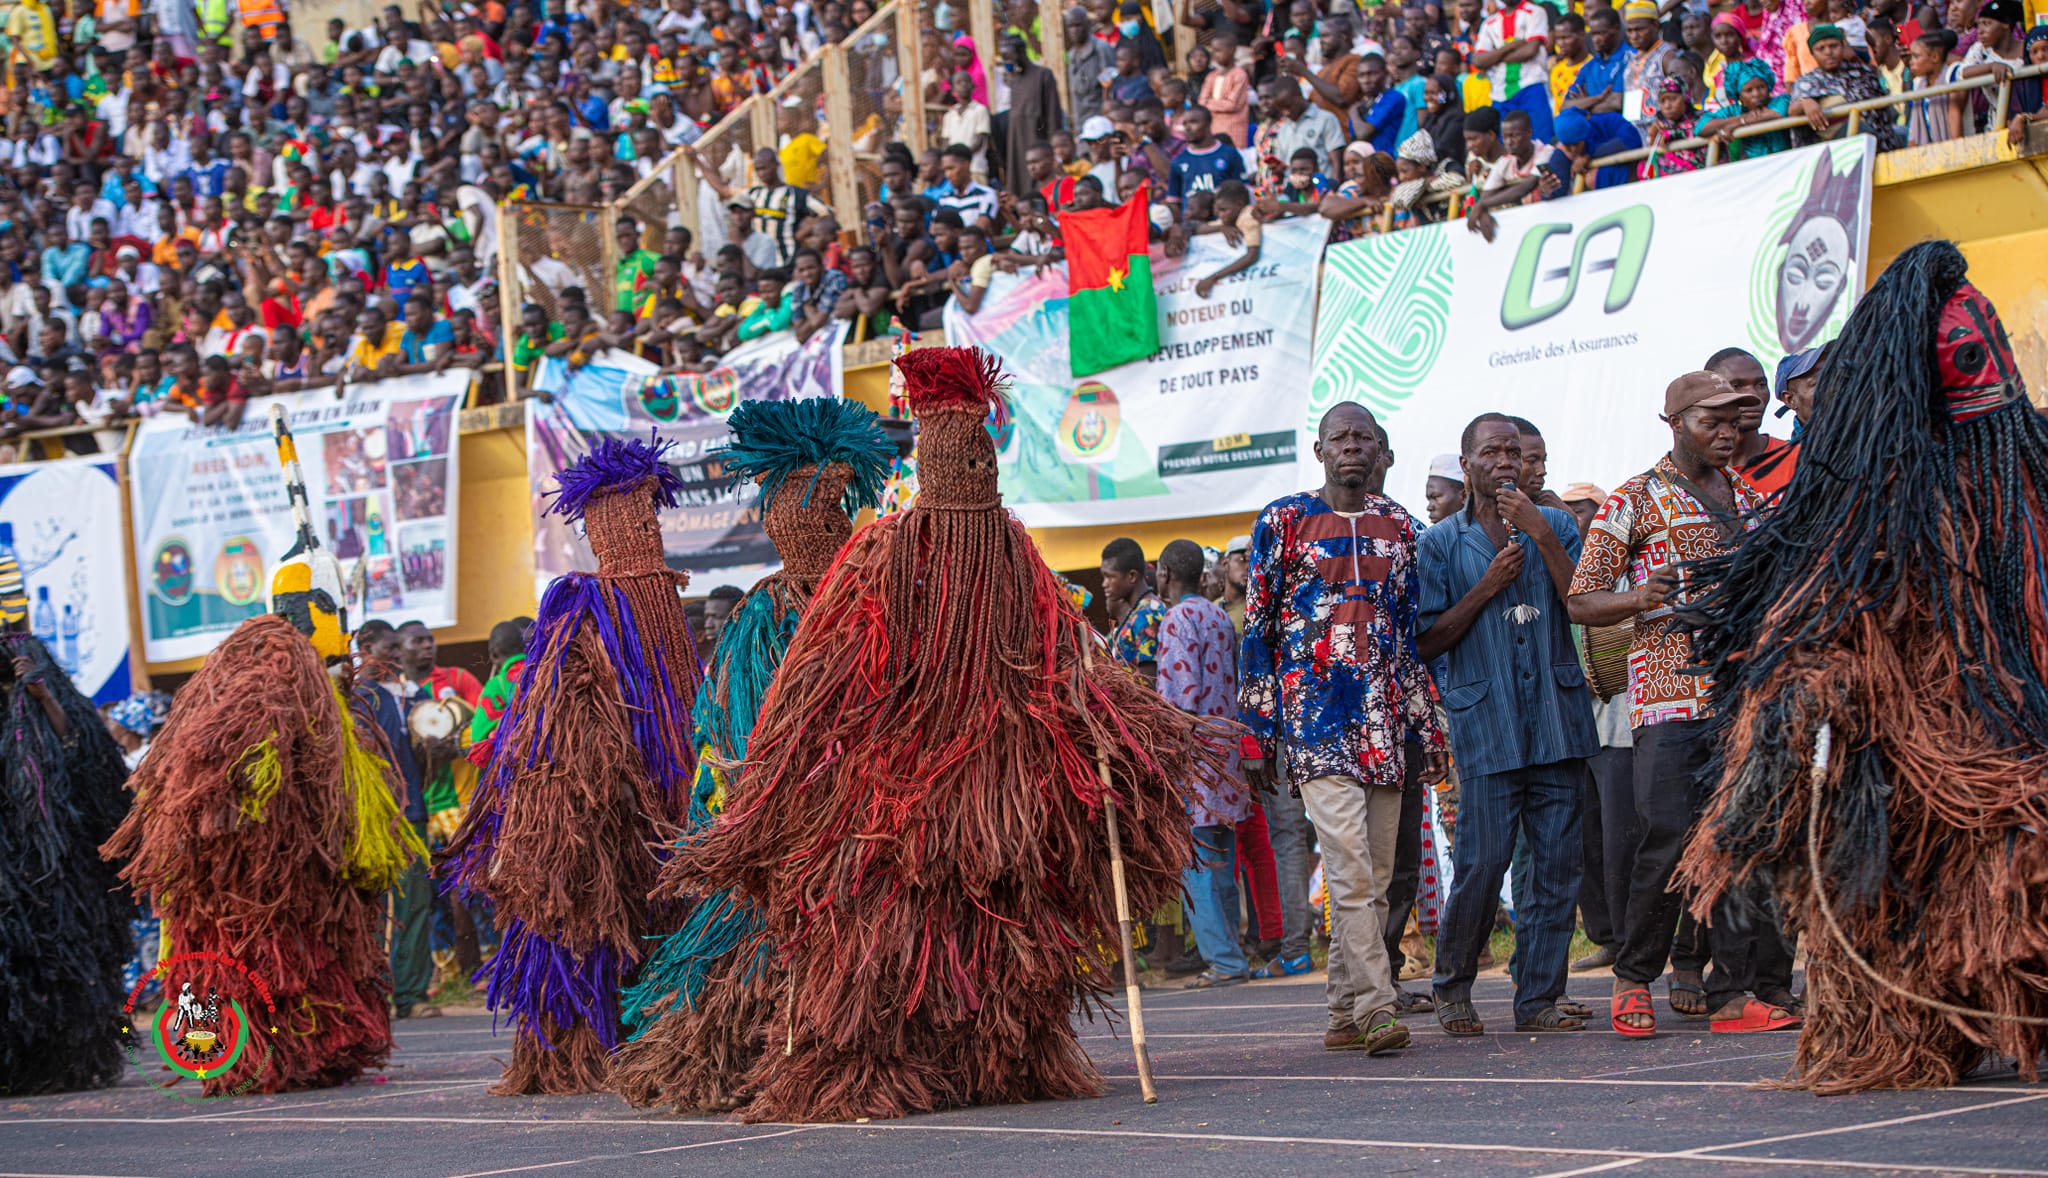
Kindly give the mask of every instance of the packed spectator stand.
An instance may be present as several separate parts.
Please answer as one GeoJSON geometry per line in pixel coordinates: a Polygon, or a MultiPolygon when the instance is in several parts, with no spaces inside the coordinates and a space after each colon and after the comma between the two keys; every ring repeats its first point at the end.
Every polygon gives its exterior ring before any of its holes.
{"type": "Polygon", "coordinates": [[[0,184],[5,435],[57,435],[71,451],[118,447],[122,421],[165,410],[234,425],[252,396],[463,366],[479,370],[478,401],[523,397],[537,360],[623,348],[676,372],[708,370],[722,352],[767,334],[845,328],[849,343],[933,327],[948,299],[974,311],[992,273],[1058,263],[1060,213],[1145,196],[1157,247],[1176,253],[1202,233],[1256,250],[1259,226],[1288,216],[1328,218],[1334,242],[1460,216],[1490,236],[1493,209],[1679,173],[1845,134],[1870,134],[1881,151],[2000,131],[2015,145],[2039,136],[2048,32],[2028,0],[1909,5],[1902,0],[1679,0],[1553,9],[1530,0],[1363,6],[1345,0],[1038,3],[700,0],[391,5],[365,28],[296,15],[276,0],[103,0],[62,10],[21,0],[6,14],[9,174],[0,184]]]}

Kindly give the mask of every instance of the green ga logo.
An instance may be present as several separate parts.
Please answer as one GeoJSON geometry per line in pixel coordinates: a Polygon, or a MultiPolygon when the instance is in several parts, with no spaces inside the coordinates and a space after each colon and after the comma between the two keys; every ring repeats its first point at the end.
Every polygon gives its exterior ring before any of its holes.
{"type": "Polygon", "coordinates": [[[1560,313],[1574,298],[1583,273],[1612,271],[1603,308],[1610,315],[1626,307],[1633,298],[1645,267],[1655,219],[1649,206],[1639,205],[1613,212],[1587,224],[1576,236],[1569,266],[1542,271],[1539,276],[1546,282],[1564,279],[1563,289],[1539,305],[1534,297],[1544,245],[1553,237],[1573,232],[1570,223],[1548,223],[1531,227],[1522,238],[1504,293],[1500,316],[1503,327],[1511,331],[1530,327],[1560,313]],[[1603,234],[1619,233],[1620,241],[1614,256],[1585,263],[1589,246],[1603,234]]]}

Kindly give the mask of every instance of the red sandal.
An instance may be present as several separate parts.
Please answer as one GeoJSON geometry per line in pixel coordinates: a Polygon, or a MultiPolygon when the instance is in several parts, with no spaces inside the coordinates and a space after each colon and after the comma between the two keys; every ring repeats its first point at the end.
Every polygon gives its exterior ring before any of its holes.
{"type": "Polygon", "coordinates": [[[1616,1033],[1629,1037],[1651,1037],[1655,1032],[1655,1017],[1654,1006],[1650,990],[1646,987],[1637,987],[1613,995],[1611,1002],[1611,1026],[1616,1033]],[[1631,1025],[1622,1021],[1625,1016],[1648,1016],[1652,1022],[1648,1027],[1631,1025]]]}
{"type": "Polygon", "coordinates": [[[1739,1016],[1727,1019],[1715,1019],[1710,1022],[1711,1032],[1721,1034],[1756,1033],[1800,1028],[1803,1019],[1781,1007],[1776,1007],[1754,998],[1748,998],[1739,1016]]]}

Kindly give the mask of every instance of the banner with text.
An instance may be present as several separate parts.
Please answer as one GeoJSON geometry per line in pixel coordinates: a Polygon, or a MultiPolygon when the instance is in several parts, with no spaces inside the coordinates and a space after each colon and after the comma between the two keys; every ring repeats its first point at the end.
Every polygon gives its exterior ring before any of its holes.
{"type": "MultiPolygon", "coordinates": [[[[1864,286],[1873,162],[1867,136],[1502,211],[1492,243],[1455,222],[1370,237],[1332,247],[1326,258],[1316,335],[1315,378],[1303,425],[1310,431],[1329,406],[1355,400],[1375,412],[1397,454],[1387,493],[1419,512],[1430,456],[1456,452],[1464,425],[1489,410],[1528,418],[1543,431],[1551,489],[1588,480],[1608,489],[1649,467],[1670,445],[1670,430],[1659,418],[1665,385],[1731,345],[1751,352],[1770,373],[1781,357],[1833,339],[1864,286]]],[[[1315,486],[1322,473],[1304,445],[1300,483],[1315,486]]],[[[1789,436],[1791,419],[1769,416],[1766,432],[1789,436]]]]}
{"type": "Polygon", "coordinates": [[[107,455],[0,467],[0,547],[13,551],[30,599],[30,628],[82,692],[99,704],[117,701],[131,693],[127,578],[122,547],[118,460],[107,455]]]}
{"type": "Polygon", "coordinates": [[[1140,522],[1256,509],[1296,488],[1297,429],[1306,407],[1314,314],[1313,279],[1330,224],[1315,216],[1265,226],[1256,263],[1216,284],[1206,298],[1196,287],[1246,252],[1218,235],[1196,236],[1185,257],[1152,257],[1162,345],[1152,356],[1078,380],[1069,375],[1066,270],[1058,265],[1028,276],[997,274],[973,316],[949,302],[944,320],[949,344],[981,346],[998,354],[1012,377],[1012,422],[998,443],[1004,500],[1027,526],[1049,527],[1140,522]]]}
{"type": "MultiPolygon", "coordinates": [[[[327,389],[281,396],[295,438],[318,536],[351,576],[360,565],[368,597],[350,608],[352,627],[374,617],[445,627],[455,622],[456,418],[472,376],[466,370],[349,384],[343,400],[327,389]]],[[[160,413],[140,426],[129,460],[146,657],[154,662],[203,656],[242,621],[265,610],[274,563],[291,549],[296,533],[264,399],[250,403],[241,426],[233,431],[204,427],[177,413],[160,413]]]]}
{"type": "Polygon", "coordinates": [[[536,596],[563,573],[597,567],[579,529],[548,510],[557,472],[588,451],[591,433],[648,438],[650,431],[675,445],[668,456],[685,484],[678,508],[660,514],[668,565],[692,572],[691,596],[701,596],[721,583],[747,588],[780,566],[763,528],[753,490],[732,491],[717,455],[730,437],[725,421],[739,401],[837,395],[841,385],[841,324],[835,324],[800,343],[787,331],[747,343],[721,357],[717,368],[702,374],[661,374],[653,364],[618,350],[605,351],[575,370],[556,358],[542,361],[533,387],[550,395],[553,403],[529,402],[527,451],[534,520],[536,596]]]}

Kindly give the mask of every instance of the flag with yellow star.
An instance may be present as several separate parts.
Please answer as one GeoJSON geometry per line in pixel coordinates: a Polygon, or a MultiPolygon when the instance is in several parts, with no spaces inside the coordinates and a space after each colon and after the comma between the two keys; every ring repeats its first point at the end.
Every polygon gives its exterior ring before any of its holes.
{"type": "Polygon", "coordinates": [[[1148,188],[1142,186],[1131,199],[1118,207],[1065,212],[1059,221],[1066,248],[1070,295],[1068,309],[1071,373],[1079,378],[1151,355],[1159,349],[1158,311],[1149,258],[1148,188]]]}

